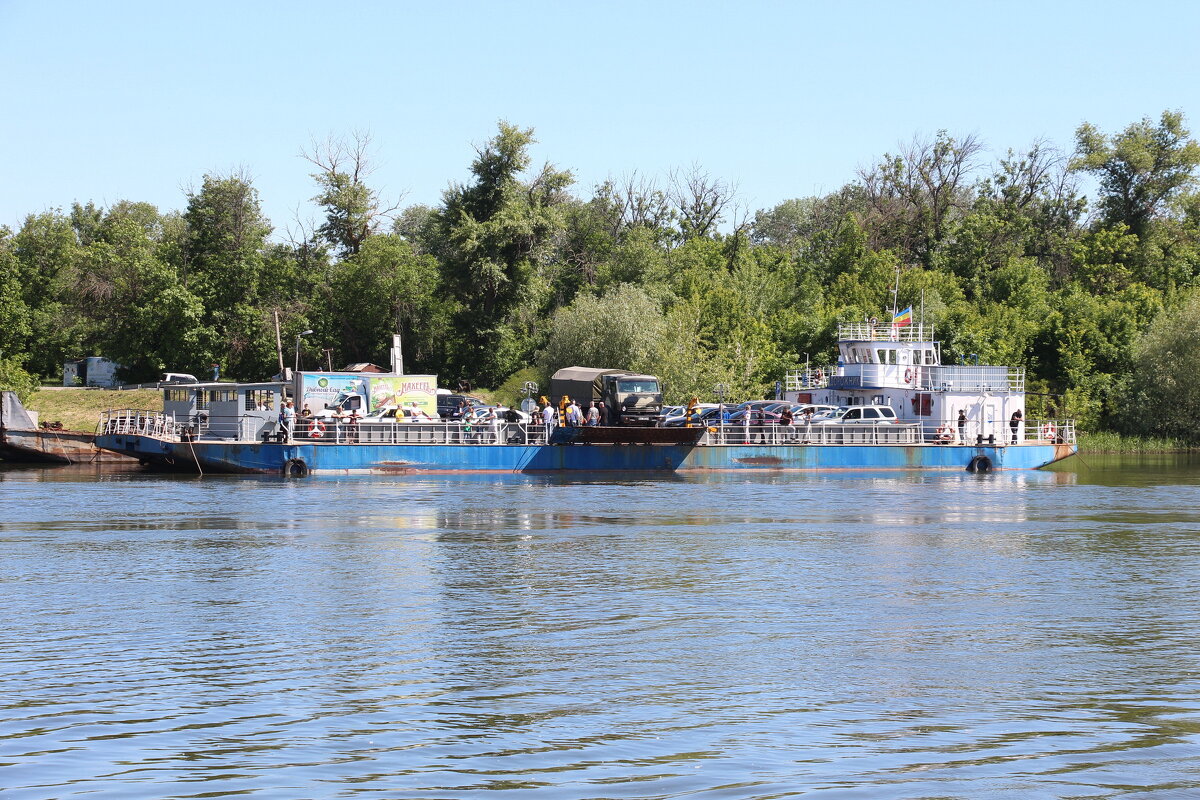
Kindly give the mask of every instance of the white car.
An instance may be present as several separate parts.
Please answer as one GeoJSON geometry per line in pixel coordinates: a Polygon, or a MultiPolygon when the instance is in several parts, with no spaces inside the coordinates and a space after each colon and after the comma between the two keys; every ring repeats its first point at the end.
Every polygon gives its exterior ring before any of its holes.
{"type": "Polygon", "coordinates": [[[814,420],[814,424],[829,425],[857,425],[894,424],[898,421],[895,411],[889,406],[873,405],[869,406],[853,406],[847,409],[841,416],[833,418],[820,420],[814,420]]]}

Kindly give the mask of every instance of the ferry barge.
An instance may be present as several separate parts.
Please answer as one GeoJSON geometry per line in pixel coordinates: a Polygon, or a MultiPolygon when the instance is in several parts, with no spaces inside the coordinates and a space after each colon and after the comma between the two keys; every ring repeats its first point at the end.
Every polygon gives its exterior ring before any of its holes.
{"type": "MultiPolygon", "coordinates": [[[[167,389],[163,412],[123,410],[105,412],[100,421],[96,445],[153,466],[197,472],[233,472],[293,475],[348,473],[560,472],[590,473],[719,471],[952,470],[1034,469],[1071,456],[1077,449],[1072,421],[1025,419],[1024,371],[1008,367],[943,365],[932,326],[858,323],[840,326],[838,367],[829,375],[816,368],[788,374],[784,398],[796,403],[847,406],[840,420],[798,421],[792,425],[717,424],[704,428],[546,428],[542,425],[495,420],[482,424],[420,417],[364,418],[351,425],[338,418],[298,419],[290,436],[279,428],[279,408],[289,395],[303,402],[312,373],[297,374],[294,383],[198,384],[167,389]]],[[[391,375],[343,378],[356,385],[373,380],[385,388],[408,378],[391,375]]]]}

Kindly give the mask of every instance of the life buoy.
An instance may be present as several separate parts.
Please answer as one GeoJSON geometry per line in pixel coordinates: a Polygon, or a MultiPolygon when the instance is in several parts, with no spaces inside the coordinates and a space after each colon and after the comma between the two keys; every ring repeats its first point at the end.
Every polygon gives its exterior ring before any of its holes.
{"type": "Polygon", "coordinates": [[[310,424],[309,433],[310,438],[321,438],[326,431],[326,426],[321,420],[317,419],[310,424]]]}
{"type": "Polygon", "coordinates": [[[912,383],[914,378],[914,370],[910,367],[906,369],[904,375],[904,379],[906,383],[912,383]]]}
{"type": "Polygon", "coordinates": [[[1056,439],[1057,433],[1056,426],[1052,423],[1046,423],[1042,429],[1042,438],[1052,440],[1056,439]]]}

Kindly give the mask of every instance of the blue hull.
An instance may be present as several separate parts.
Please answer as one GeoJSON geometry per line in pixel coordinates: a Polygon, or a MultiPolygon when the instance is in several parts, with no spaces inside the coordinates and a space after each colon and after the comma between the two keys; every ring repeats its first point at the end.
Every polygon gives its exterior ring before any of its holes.
{"type": "Polygon", "coordinates": [[[101,435],[96,445],[162,467],[192,471],[259,473],[282,473],[288,463],[302,462],[305,471],[320,473],[536,472],[719,471],[935,470],[964,469],[977,457],[987,457],[992,469],[1034,469],[1075,454],[1074,444],[1026,444],[1015,446],[906,445],[463,445],[293,443],[289,444],[208,441],[174,442],[138,435],[101,435]]]}

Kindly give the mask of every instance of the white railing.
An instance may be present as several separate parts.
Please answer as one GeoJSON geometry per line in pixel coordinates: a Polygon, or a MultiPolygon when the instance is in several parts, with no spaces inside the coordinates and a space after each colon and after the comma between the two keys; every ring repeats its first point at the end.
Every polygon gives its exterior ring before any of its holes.
{"type": "Polygon", "coordinates": [[[101,414],[97,429],[97,435],[141,435],[170,440],[178,440],[180,430],[173,418],[159,411],[152,411],[128,409],[106,411],[101,414]]]}
{"type": "Polygon", "coordinates": [[[823,388],[829,385],[830,370],[819,368],[789,370],[785,376],[785,390],[790,391],[802,391],[823,388]]]}
{"type": "Polygon", "coordinates": [[[452,420],[431,420],[423,422],[388,422],[364,421],[354,424],[345,421],[306,419],[297,419],[292,437],[293,441],[317,444],[330,443],[387,444],[526,444],[541,445],[547,442],[545,427],[541,424],[511,423],[500,421],[475,423],[452,420]]]}
{"type": "Polygon", "coordinates": [[[778,445],[810,444],[817,445],[891,445],[946,444],[982,446],[1005,446],[1076,442],[1076,432],[1073,420],[1028,420],[1018,425],[1015,433],[1007,421],[985,424],[970,420],[960,429],[954,424],[940,424],[929,422],[908,422],[867,424],[795,423],[791,425],[730,423],[709,426],[700,444],[716,445],[751,444],[778,445]]]}
{"type": "Polygon", "coordinates": [[[1025,388],[1025,369],[1002,366],[960,366],[851,364],[844,367],[842,375],[831,375],[820,369],[790,370],[785,377],[786,390],[794,392],[828,387],[836,389],[895,387],[926,391],[948,391],[981,393],[990,392],[1023,392],[1025,388]]]}
{"type": "Polygon", "coordinates": [[[874,322],[840,323],[838,327],[838,341],[885,341],[908,342],[934,342],[934,325],[912,324],[898,327],[893,325],[890,320],[874,322]]]}
{"type": "Polygon", "coordinates": [[[1021,368],[1001,366],[942,366],[914,367],[920,389],[932,391],[955,391],[980,393],[989,392],[1023,392],[1025,388],[1025,370],[1021,368]]]}

